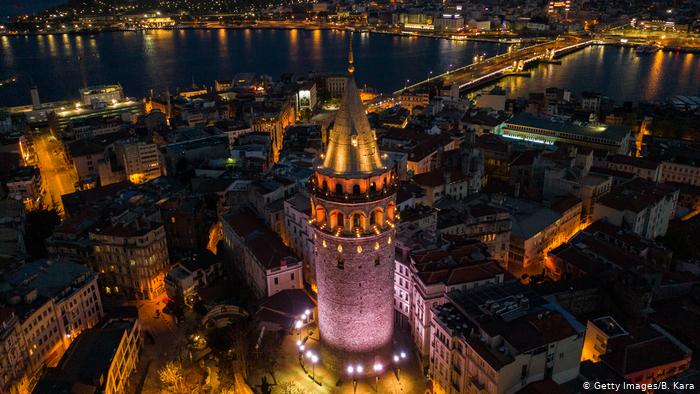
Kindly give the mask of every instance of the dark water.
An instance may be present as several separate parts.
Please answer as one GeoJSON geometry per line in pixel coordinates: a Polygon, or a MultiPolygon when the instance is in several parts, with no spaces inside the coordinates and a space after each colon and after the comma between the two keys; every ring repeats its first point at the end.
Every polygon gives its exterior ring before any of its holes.
{"type": "MultiPolygon", "coordinates": [[[[83,82],[78,56],[83,55],[87,84],[122,83],[128,96],[143,96],[149,89],[191,85],[193,81],[211,85],[215,79],[231,79],[235,73],[252,71],[277,77],[286,72],[306,74],[310,71],[344,72],[346,66],[347,50],[346,33],[333,31],[277,30],[221,30],[151,31],[144,33],[106,33],[89,36],[58,35],[31,37],[0,37],[0,75],[18,74],[18,83],[0,90],[0,106],[23,104],[29,102],[29,89],[33,81],[38,86],[42,100],[54,100],[76,96],[83,82]]],[[[358,82],[369,85],[383,92],[390,92],[403,86],[407,80],[426,79],[431,71],[444,72],[453,64],[466,64],[477,52],[493,55],[506,51],[507,45],[487,43],[473,43],[372,34],[355,34],[355,56],[358,82]]]]}
{"type": "MultiPolygon", "coordinates": [[[[192,81],[211,85],[215,79],[231,79],[235,73],[252,71],[278,77],[284,72],[305,73],[312,71],[343,71],[346,63],[346,33],[333,31],[277,30],[226,30],[126,32],[76,36],[62,35],[19,37],[0,37],[0,79],[14,74],[19,77],[17,83],[0,88],[0,106],[26,104],[30,102],[29,89],[34,82],[38,87],[43,101],[76,97],[85,76],[87,84],[122,83],[128,96],[141,97],[151,89],[191,85],[192,81]],[[82,68],[78,59],[80,55],[84,59],[82,68]]],[[[632,50],[609,47],[590,48],[565,58],[562,65],[542,66],[535,71],[533,78],[514,78],[502,81],[501,85],[518,94],[551,86],[567,87],[575,92],[597,90],[617,100],[660,99],[676,94],[700,94],[700,55],[659,53],[642,57],[635,55],[632,50]]],[[[446,70],[452,65],[469,64],[477,52],[489,56],[507,51],[506,44],[465,42],[374,34],[355,34],[355,49],[358,82],[387,93],[404,86],[406,80],[415,81],[446,70]]]]}
{"type": "Polygon", "coordinates": [[[500,81],[499,85],[516,96],[522,96],[529,92],[541,92],[549,86],[567,88],[576,93],[584,91],[593,91],[600,92],[618,101],[657,101],[666,99],[674,95],[700,95],[700,54],[689,54],[659,51],[654,54],[637,55],[633,49],[608,46],[593,46],[564,57],[561,65],[549,64],[536,67],[530,78],[510,78],[500,81]]]}

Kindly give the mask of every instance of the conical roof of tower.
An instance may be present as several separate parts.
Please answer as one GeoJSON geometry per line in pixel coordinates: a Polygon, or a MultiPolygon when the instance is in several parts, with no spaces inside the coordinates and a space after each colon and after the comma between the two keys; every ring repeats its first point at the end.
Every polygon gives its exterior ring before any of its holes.
{"type": "Polygon", "coordinates": [[[335,122],[328,138],[328,143],[321,169],[332,174],[342,176],[351,176],[375,173],[385,168],[381,159],[374,133],[371,129],[360,96],[355,80],[351,72],[348,79],[340,107],[336,115],[335,122]]]}

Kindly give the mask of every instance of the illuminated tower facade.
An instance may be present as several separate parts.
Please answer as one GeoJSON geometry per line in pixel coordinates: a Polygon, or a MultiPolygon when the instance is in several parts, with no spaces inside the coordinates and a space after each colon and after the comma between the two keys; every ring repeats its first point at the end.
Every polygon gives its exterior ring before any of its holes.
{"type": "Polygon", "coordinates": [[[310,182],[311,191],[312,221],[314,227],[316,276],[318,291],[318,322],[323,352],[334,360],[324,360],[332,366],[343,368],[344,362],[366,362],[382,358],[391,348],[393,333],[394,230],[397,179],[393,170],[385,166],[379,152],[375,133],[370,127],[353,74],[354,68],[351,48],[349,58],[348,79],[340,107],[328,138],[327,148],[310,182]]]}

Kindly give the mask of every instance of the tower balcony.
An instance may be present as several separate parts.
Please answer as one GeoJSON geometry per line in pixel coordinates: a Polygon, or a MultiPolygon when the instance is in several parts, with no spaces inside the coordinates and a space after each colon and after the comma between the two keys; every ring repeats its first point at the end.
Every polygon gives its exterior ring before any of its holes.
{"type": "Polygon", "coordinates": [[[346,238],[350,239],[355,238],[365,238],[378,236],[387,231],[393,230],[396,226],[394,222],[389,220],[385,221],[384,225],[371,225],[367,228],[363,228],[362,226],[355,226],[347,228],[343,226],[337,226],[331,227],[326,224],[328,223],[317,223],[315,219],[311,218],[309,221],[316,229],[326,234],[339,238],[346,238]]]}
{"type": "Polygon", "coordinates": [[[339,203],[347,203],[354,204],[379,200],[386,198],[397,192],[398,188],[398,182],[391,183],[378,190],[371,189],[364,192],[357,190],[349,192],[343,192],[343,190],[332,191],[327,188],[325,189],[318,187],[312,182],[310,187],[313,194],[319,198],[329,201],[339,203]]]}

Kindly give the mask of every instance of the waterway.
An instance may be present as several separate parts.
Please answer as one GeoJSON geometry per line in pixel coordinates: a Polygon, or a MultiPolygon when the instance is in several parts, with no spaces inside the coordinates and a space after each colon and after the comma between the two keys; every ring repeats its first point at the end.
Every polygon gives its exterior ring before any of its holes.
{"type": "MultiPolygon", "coordinates": [[[[33,83],[37,85],[43,102],[76,97],[78,89],[85,84],[121,83],[129,96],[142,97],[152,89],[190,85],[194,83],[211,85],[215,79],[231,79],[238,72],[264,73],[276,78],[287,72],[305,74],[312,71],[329,72],[343,72],[346,60],[346,33],[341,31],[271,30],[230,30],[220,29],[105,33],[90,35],[0,36],[0,79],[17,75],[17,83],[0,87],[0,107],[30,103],[29,90],[33,83]]],[[[540,91],[549,86],[566,87],[576,93],[587,90],[596,90],[616,100],[660,100],[675,94],[700,94],[700,55],[667,53],[638,56],[630,49],[611,47],[592,47],[566,57],[560,65],[543,65],[535,69],[532,78],[509,78],[498,83],[517,96],[532,91],[540,91]]],[[[476,54],[490,56],[508,51],[508,44],[458,41],[364,33],[355,35],[355,51],[358,81],[384,93],[389,93],[410,83],[470,62],[476,54]]]]}

